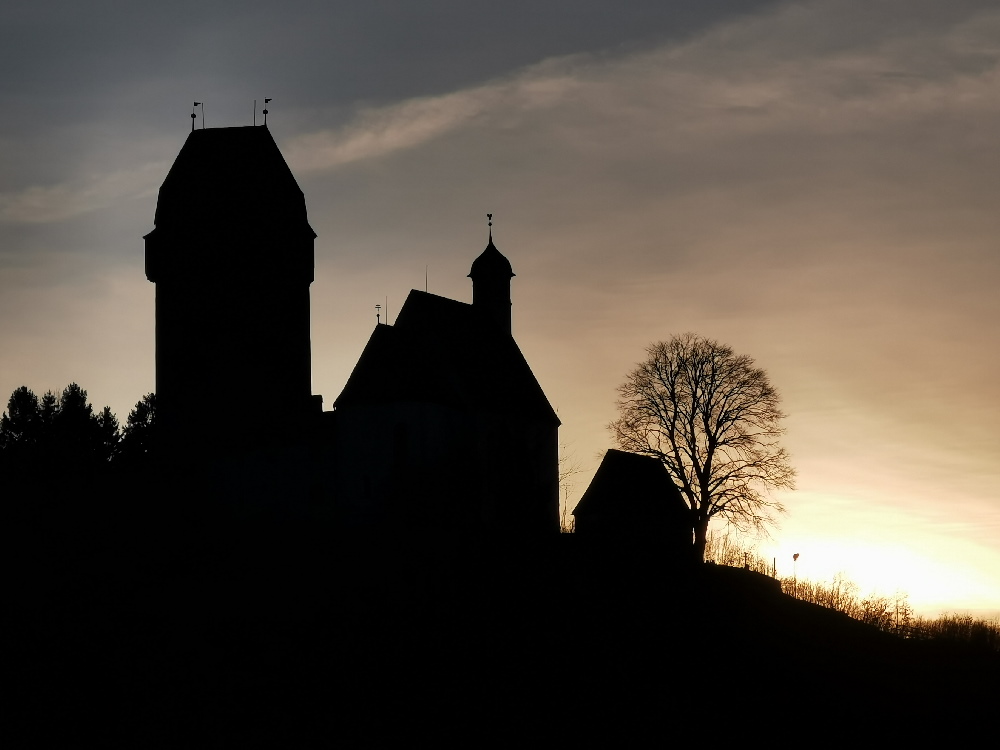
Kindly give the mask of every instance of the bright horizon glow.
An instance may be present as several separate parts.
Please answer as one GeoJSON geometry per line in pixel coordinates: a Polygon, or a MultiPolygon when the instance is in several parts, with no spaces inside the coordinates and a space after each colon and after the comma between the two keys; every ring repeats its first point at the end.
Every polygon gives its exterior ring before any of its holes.
{"type": "MultiPolygon", "coordinates": [[[[839,573],[858,586],[858,598],[876,595],[891,597],[898,592],[906,595],[916,614],[931,618],[947,613],[967,613],[983,618],[1000,617],[1000,592],[993,581],[969,564],[967,555],[953,563],[942,562],[940,553],[922,554],[915,543],[846,543],[843,537],[816,535],[796,537],[794,542],[762,544],[758,547],[759,553],[765,560],[777,559],[778,577],[789,577],[797,573],[799,579],[830,584],[839,573]],[[797,552],[800,556],[796,566],[791,557],[797,552]],[[963,601],[963,606],[955,607],[955,601],[963,601]]],[[[932,539],[937,549],[950,545],[932,539]]]]}

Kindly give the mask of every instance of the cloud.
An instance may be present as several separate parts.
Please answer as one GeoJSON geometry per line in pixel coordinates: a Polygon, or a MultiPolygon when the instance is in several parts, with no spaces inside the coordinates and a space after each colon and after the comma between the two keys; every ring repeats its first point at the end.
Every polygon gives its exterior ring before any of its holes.
{"type": "Polygon", "coordinates": [[[512,80],[495,82],[440,96],[412,98],[389,106],[361,109],[347,125],[337,129],[328,129],[296,136],[284,145],[286,157],[293,170],[302,172],[335,168],[356,161],[380,157],[404,149],[415,147],[491,116],[528,111],[555,105],[576,88],[577,82],[569,75],[549,72],[552,64],[544,64],[531,68],[512,80]]]}
{"type": "Polygon", "coordinates": [[[0,222],[37,224],[63,221],[93,211],[111,206],[120,201],[155,194],[169,166],[169,162],[146,163],[139,168],[119,170],[82,179],[68,181],[48,186],[32,186],[16,191],[0,193],[0,222]]]}
{"type": "MultiPolygon", "coordinates": [[[[768,165],[769,173],[782,166],[806,135],[845,136],[886,131],[886,124],[950,112],[1000,113],[998,58],[1000,54],[1000,12],[990,11],[929,17],[924,26],[910,18],[903,32],[888,32],[898,18],[883,10],[858,34],[858,19],[863,3],[841,1],[789,5],[719,25],[684,43],[673,43],[633,53],[581,54],[549,59],[506,77],[442,95],[411,98],[381,107],[359,107],[346,125],[295,134],[281,143],[289,164],[296,173],[320,172],[413,149],[473,129],[489,132],[519,130],[525,144],[558,140],[555,151],[581,154],[590,161],[617,160],[618,165],[603,177],[614,182],[616,169],[627,168],[620,181],[643,189],[651,172],[668,159],[697,155],[699,176],[758,179],[761,156],[773,153],[776,161],[768,165]],[[769,150],[746,149],[723,165],[713,159],[709,143],[732,143],[750,138],[770,139],[769,150]],[[773,145],[778,136],[791,139],[784,153],[773,145]]],[[[34,223],[61,220],[113,204],[124,197],[154,191],[166,169],[159,163],[0,194],[0,221],[34,223]]],[[[905,4],[887,3],[901,13],[905,4]]]]}
{"type": "MultiPolygon", "coordinates": [[[[503,79],[439,96],[414,98],[386,106],[360,109],[346,125],[294,136],[285,145],[289,162],[295,171],[327,170],[367,159],[376,159],[470,129],[507,130],[520,126],[525,143],[558,138],[562,149],[575,146],[594,160],[606,155],[637,155],[654,165],[666,155],[696,153],[703,167],[712,155],[702,150],[713,141],[732,143],[750,138],[789,138],[793,147],[806,136],[889,135],[888,125],[957,112],[999,114],[1000,11],[926,15],[925,24],[910,18],[900,33],[892,31],[899,18],[886,10],[871,16],[863,34],[858,33],[858,16],[866,16],[861,3],[846,1],[779,6],[775,11],[723,24],[687,42],[629,54],[579,55],[550,59],[503,79]]],[[[730,166],[760,161],[760,150],[744,148],[744,155],[730,166]]],[[[906,4],[889,3],[900,14],[906,4]]]]}

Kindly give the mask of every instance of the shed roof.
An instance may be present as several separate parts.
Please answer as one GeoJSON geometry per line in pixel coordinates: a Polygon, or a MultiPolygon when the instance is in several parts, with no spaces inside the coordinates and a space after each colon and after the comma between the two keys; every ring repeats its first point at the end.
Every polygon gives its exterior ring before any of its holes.
{"type": "Polygon", "coordinates": [[[593,479],[573,512],[574,516],[595,514],[643,518],[652,513],[662,514],[685,524],[690,518],[690,512],[680,493],[663,464],[656,458],[610,448],[606,453],[593,479]]]}

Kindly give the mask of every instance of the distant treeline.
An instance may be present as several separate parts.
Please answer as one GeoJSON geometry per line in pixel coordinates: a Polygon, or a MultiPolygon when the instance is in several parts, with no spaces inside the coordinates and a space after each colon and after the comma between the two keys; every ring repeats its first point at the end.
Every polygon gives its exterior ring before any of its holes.
{"type": "Polygon", "coordinates": [[[64,477],[69,474],[82,478],[105,470],[112,466],[118,468],[141,469],[155,452],[156,398],[152,392],[143,397],[130,412],[124,428],[108,406],[97,412],[89,402],[87,391],[74,382],[58,393],[49,390],[40,397],[24,385],[11,394],[6,409],[0,417],[0,465],[8,482],[33,479],[37,482],[47,478],[64,477]]]}
{"type": "MultiPolygon", "coordinates": [[[[984,619],[956,613],[944,613],[935,619],[915,615],[905,592],[897,592],[891,596],[872,594],[862,598],[858,585],[840,573],[829,583],[812,581],[794,577],[779,578],[783,592],[796,598],[840,612],[885,632],[907,639],[944,641],[964,644],[977,649],[1000,652],[1000,618],[984,619]]],[[[713,563],[748,569],[776,577],[773,564],[759,556],[753,548],[742,545],[727,535],[710,535],[705,558],[713,563]]]]}

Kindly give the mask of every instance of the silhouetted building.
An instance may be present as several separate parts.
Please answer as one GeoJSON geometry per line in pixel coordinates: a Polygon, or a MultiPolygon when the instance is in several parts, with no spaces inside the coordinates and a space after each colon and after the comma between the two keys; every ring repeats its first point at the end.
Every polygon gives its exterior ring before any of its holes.
{"type": "MultiPolygon", "coordinates": [[[[555,533],[558,528],[558,419],[509,331],[510,299],[506,292],[506,326],[495,316],[502,308],[491,303],[503,297],[476,295],[472,305],[413,290],[392,326],[377,326],[342,393],[333,404],[336,427],[339,493],[353,513],[373,514],[383,521],[448,528],[555,533]]],[[[495,253],[506,265],[508,286],[510,265],[491,243],[486,253],[495,253]]]]}
{"type": "Polygon", "coordinates": [[[170,445],[206,436],[217,444],[259,442],[276,428],[293,424],[320,410],[320,402],[311,397],[310,321],[309,287],[314,275],[314,232],[308,222],[304,197],[266,126],[192,130],[160,189],[153,229],[146,237],[146,277],[156,284],[156,389],[160,421],[170,445]]]}
{"type": "Polygon", "coordinates": [[[693,529],[691,513],[663,464],[656,458],[612,449],[608,449],[593,479],[574,510],[575,532],[582,537],[625,540],[655,540],[667,547],[690,548],[693,540],[693,529]]]}
{"type": "Polygon", "coordinates": [[[511,335],[510,264],[492,241],[472,265],[473,305],[412,291],[393,325],[378,325],[332,412],[321,413],[321,397],[311,395],[309,286],[313,279],[313,231],[308,223],[303,195],[266,126],[192,131],[160,189],[154,228],[146,237],[146,276],[156,284],[156,386],[160,423],[173,455],[188,459],[174,466],[198,467],[200,486],[236,500],[281,502],[300,507],[322,507],[346,523],[532,533],[558,530],[558,420],[511,335]]]}

